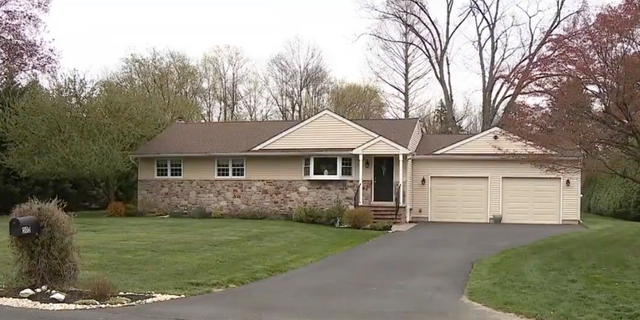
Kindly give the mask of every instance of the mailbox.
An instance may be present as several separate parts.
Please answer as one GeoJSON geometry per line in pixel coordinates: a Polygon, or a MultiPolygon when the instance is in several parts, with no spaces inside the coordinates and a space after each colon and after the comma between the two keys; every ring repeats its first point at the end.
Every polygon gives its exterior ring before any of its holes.
{"type": "Polygon", "coordinates": [[[34,216],[26,216],[24,217],[12,218],[9,223],[10,231],[10,235],[18,237],[22,236],[33,235],[38,235],[40,231],[40,225],[38,219],[34,216]]]}

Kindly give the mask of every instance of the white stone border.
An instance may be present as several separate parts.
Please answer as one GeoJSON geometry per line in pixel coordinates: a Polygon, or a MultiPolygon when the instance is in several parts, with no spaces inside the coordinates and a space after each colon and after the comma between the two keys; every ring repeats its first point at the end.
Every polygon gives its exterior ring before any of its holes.
{"type": "Polygon", "coordinates": [[[83,305],[64,303],[42,303],[30,300],[27,298],[0,298],[0,305],[5,306],[21,308],[27,308],[53,311],[68,310],[85,310],[89,309],[112,308],[138,305],[184,298],[184,295],[176,296],[178,295],[154,294],[152,298],[137,301],[126,304],[118,304],[110,305],[106,304],[96,305],[83,305]]]}

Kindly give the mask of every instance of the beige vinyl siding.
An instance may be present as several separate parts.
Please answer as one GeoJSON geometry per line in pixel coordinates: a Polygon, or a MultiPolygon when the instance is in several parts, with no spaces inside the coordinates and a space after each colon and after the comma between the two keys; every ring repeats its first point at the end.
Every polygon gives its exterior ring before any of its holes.
{"type": "Polygon", "coordinates": [[[419,143],[422,138],[422,131],[420,123],[420,121],[418,121],[415,127],[412,135],[408,145],[408,149],[413,152],[414,151],[415,151],[419,143]]]}
{"type": "Polygon", "coordinates": [[[518,141],[504,133],[490,133],[477,139],[470,141],[441,154],[485,154],[508,153],[528,153],[539,152],[541,151],[530,146],[523,142],[518,141]],[[494,135],[498,136],[498,140],[494,140],[494,135]]]}
{"type": "Polygon", "coordinates": [[[429,186],[428,182],[430,176],[437,176],[441,177],[450,176],[489,176],[489,212],[491,216],[501,214],[501,204],[500,200],[501,194],[501,178],[506,177],[562,177],[562,208],[563,220],[580,220],[579,208],[580,178],[579,172],[557,174],[546,172],[529,164],[511,160],[457,160],[413,159],[412,194],[412,217],[427,217],[429,205],[429,186]],[[571,186],[567,187],[564,181],[568,178],[571,180],[571,186]],[[427,183],[422,185],[420,180],[424,177],[427,183]]]}
{"type": "Polygon", "coordinates": [[[376,137],[360,130],[329,115],[324,115],[271,143],[262,149],[299,149],[322,148],[330,149],[343,148],[355,148],[371,140],[376,137]]]}
{"type": "Polygon", "coordinates": [[[557,178],[514,178],[508,177],[502,179],[502,223],[509,223],[557,224],[561,222],[560,218],[561,204],[561,179],[557,178]]]}
{"type": "Polygon", "coordinates": [[[430,206],[431,214],[431,221],[438,222],[475,222],[477,223],[488,222],[488,178],[478,177],[431,177],[431,202],[430,206]]]}
{"type": "Polygon", "coordinates": [[[398,148],[391,145],[384,141],[379,141],[375,143],[362,150],[364,154],[377,154],[381,155],[390,154],[390,155],[399,153],[398,148]]]}

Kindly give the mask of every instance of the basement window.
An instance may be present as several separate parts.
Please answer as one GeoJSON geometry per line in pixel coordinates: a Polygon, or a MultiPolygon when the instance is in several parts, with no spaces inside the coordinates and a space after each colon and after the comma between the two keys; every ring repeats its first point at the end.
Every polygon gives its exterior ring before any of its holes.
{"type": "Polygon", "coordinates": [[[333,180],[348,179],[353,177],[353,159],[350,157],[335,157],[319,156],[317,157],[309,157],[304,159],[303,168],[303,174],[305,179],[314,180],[333,180]]]}

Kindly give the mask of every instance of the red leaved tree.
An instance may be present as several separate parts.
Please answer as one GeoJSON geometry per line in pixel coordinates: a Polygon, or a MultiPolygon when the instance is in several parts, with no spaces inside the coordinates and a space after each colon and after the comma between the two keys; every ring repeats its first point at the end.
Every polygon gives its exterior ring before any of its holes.
{"type": "Polygon", "coordinates": [[[18,77],[36,72],[51,72],[56,65],[56,55],[48,40],[43,38],[44,28],[43,16],[49,12],[51,0],[0,0],[0,74],[3,78],[7,76],[18,77]]]}
{"type": "MultiPolygon", "coordinates": [[[[553,39],[553,58],[546,61],[545,72],[553,76],[536,85],[545,102],[535,105],[520,105],[517,111],[508,120],[509,129],[520,136],[562,154],[578,154],[584,157],[585,163],[594,165],[591,169],[603,170],[640,184],[640,179],[631,168],[640,166],[640,5],[637,0],[627,0],[616,6],[608,6],[592,17],[583,16],[573,22],[564,34],[553,39]]],[[[547,158],[548,164],[562,165],[562,162],[547,158]]]]}

